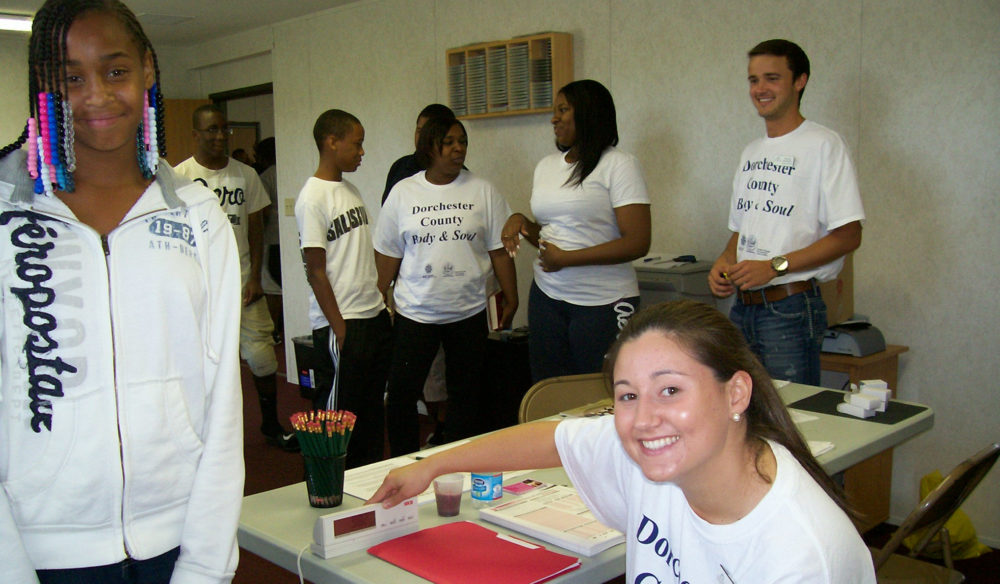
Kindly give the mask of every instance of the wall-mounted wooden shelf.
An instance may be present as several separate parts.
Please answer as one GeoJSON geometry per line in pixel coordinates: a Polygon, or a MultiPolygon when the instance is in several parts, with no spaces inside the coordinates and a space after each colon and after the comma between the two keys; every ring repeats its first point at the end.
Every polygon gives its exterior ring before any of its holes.
{"type": "Polygon", "coordinates": [[[572,34],[551,32],[521,37],[505,41],[494,41],[446,50],[449,105],[460,119],[469,119],[550,112],[556,93],[563,86],[573,80],[572,34]]]}

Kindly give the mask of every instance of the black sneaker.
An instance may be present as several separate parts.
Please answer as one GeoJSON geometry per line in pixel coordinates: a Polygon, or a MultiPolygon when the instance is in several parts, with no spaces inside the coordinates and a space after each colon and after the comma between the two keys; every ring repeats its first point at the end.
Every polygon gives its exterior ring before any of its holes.
{"type": "Polygon", "coordinates": [[[277,447],[286,452],[298,452],[300,448],[295,432],[287,432],[280,430],[272,434],[265,434],[265,440],[267,444],[277,447]]]}

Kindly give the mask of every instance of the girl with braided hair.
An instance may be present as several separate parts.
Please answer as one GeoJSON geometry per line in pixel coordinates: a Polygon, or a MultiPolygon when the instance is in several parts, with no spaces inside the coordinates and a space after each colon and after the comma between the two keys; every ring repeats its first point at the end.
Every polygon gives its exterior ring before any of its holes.
{"type": "Polygon", "coordinates": [[[0,153],[0,436],[0,582],[103,583],[230,582],[237,564],[236,530],[243,487],[242,429],[238,359],[240,272],[232,231],[212,191],[179,177],[160,156],[165,152],[157,56],[133,13],[118,0],[48,0],[35,16],[29,48],[29,119],[21,136],[0,153]]]}

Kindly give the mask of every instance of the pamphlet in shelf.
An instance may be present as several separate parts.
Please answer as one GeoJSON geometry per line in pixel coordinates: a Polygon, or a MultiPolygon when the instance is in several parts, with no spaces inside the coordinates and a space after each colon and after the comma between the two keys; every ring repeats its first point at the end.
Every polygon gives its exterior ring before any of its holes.
{"type": "Polygon", "coordinates": [[[504,296],[502,291],[498,290],[488,296],[487,301],[488,327],[490,331],[500,330],[501,326],[501,319],[503,312],[503,300],[504,296]]]}
{"type": "Polygon", "coordinates": [[[624,542],[624,534],[602,524],[591,513],[574,488],[558,485],[554,485],[547,488],[537,489],[506,503],[492,507],[479,509],[479,518],[559,546],[576,553],[589,557],[613,546],[624,542]]]}

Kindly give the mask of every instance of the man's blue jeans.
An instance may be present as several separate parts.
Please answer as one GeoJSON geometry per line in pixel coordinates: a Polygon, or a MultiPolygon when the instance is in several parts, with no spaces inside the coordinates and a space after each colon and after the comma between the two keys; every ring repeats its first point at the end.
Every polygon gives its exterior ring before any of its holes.
{"type": "Polygon", "coordinates": [[[820,351],[824,334],[827,327],[827,309],[818,289],[815,285],[812,290],[793,295],[775,302],[765,302],[754,305],[745,305],[737,298],[729,317],[743,333],[752,350],[757,354],[772,378],[812,385],[820,385],[820,351]]]}

